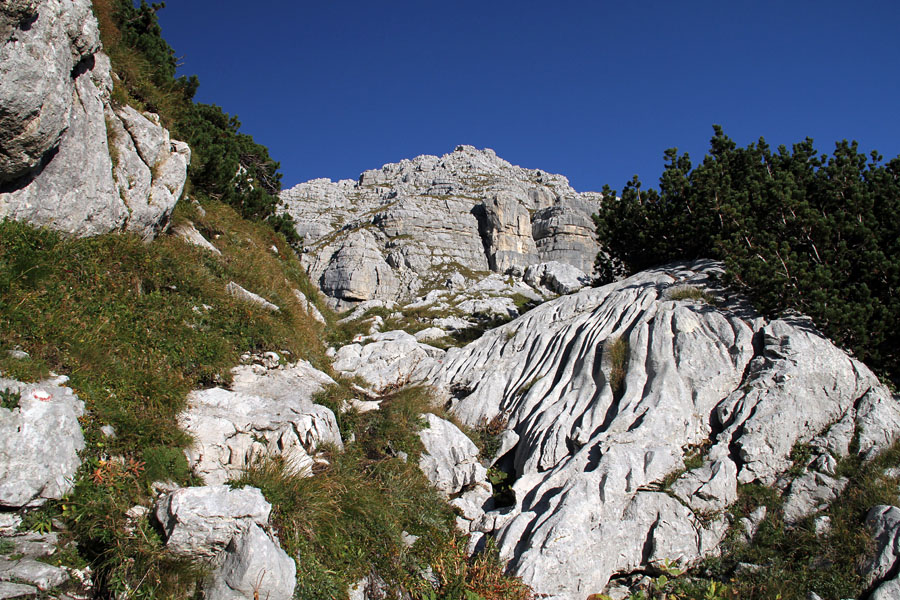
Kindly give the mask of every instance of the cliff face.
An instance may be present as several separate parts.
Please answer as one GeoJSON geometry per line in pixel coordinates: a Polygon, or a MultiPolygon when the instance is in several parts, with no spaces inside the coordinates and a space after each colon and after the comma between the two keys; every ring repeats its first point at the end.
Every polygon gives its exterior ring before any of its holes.
{"type": "Polygon", "coordinates": [[[551,261],[564,262],[590,274],[598,248],[591,219],[601,195],[594,193],[576,194],[564,177],[514,166],[487,150],[462,145],[443,157],[423,155],[362,173],[357,181],[316,179],[282,192],[285,209],[298,222],[297,231],[306,240],[304,261],[312,278],[338,307],[373,299],[408,301],[422,290],[457,273],[494,272],[521,276],[529,265],[551,261]]]}
{"type": "Polygon", "coordinates": [[[172,140],[155,115],[116,105],[109,97],[114,86],[108,57],[102,53],[97,23],[88,0],[15,0],[0,5],[0,192],[0,216],[25,221],[79,236],[92,235],[117,230],[133,231],[149,239],[162,229],[183,189],[191,151],[186,144],[172,140]]]}

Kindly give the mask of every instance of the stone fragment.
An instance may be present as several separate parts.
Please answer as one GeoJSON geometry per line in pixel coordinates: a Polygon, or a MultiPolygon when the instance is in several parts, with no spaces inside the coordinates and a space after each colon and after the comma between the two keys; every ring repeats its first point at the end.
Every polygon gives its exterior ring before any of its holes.
{"type": "Polygon", "coordinates": [[[274,304],[268,301],[264,298],[254,293],[249,291],[232,281],[226,285],[226,291],[235,298],[255,304],[263,308],[275,312],[279,312],[280,308],[274,304]]]}
{"type": "Polygon", "coordinates": [[[807,471],[792,482],[784,504],[784,517],[785,523],[792,524],[796,523],[806,516],[824,508],[834,500],[844,488],[849,481],[845,478],[833,478],[823,473],[812,471],[807,471]]]}
{"type": "Polygon", "coordinates": [[[307,314],[319,323],[324,325],[326,321],[320,310],[311,302],[307,298],[299,289],[293,289],[293,293],[307,314]]]}
{"type": "Polygon", "coordinates": [[[524,274],[524,281],[534,287],[544,287],[555,293],[563,295],[572,293],[590,284],[591,278],[575,266],[557,261],[552,261],[528,266],[524,274]]]}
{"type": "Polygon", "coordinates": [[[19,395],[18,407],[12,410],[0,408],[0,507],[13,508],[37,506],[49,499],[59,499],[72,489],[76,472],[81,463],[78,453],[86,446],[78,418],[84,413],[84,405],[65,384],[66,378],[45,381],[37,384],[26,384],[13,380],[0,378],[0,389],[19,395]]]}
{"type": "Polygon", "coordinates": [[[217,556],[235,536],[248,528],[251,523],[266,526],[271,508],[258,489],[250,487],[233,489],[225,485],[181,488],[160,499],[155,514],[166,536],[166,548],[178,556],[209,559],[217,556]]]}
{"type": "Polygon", "coordinates": [[[214,571],[209,582],[204,588],[204,598],[211,600],[254,600],[266,598],[274,599],[278,598],[289,599],[293,597],[296,580],[296,566],[293,559],[261,528],[255,524],[250,524],[246,529],[232,539],[225,551],[221,566],[214,571]]]}
{"type": "Polygon", "coordinates": [[[897,565],[900,554],[900,508],[884,505],[879,505],[870,509],[866,517],[866,525],[872,533],[875,545],[875,550],[871,557],[862,566],[860,570],[865,580],[867,589],[887,578],[897,565]]]}
{"type": "Polygon", "coordinates": [[[0,600],[30,597],[36,597],[40,591],[36,587],[29,585],[0,581],[0,600]]]}
{"type": "Polygon", "coordinates": [[[428,412],[423,417],[428,425],[418,433],[425,449],[419,460],[419,467],[437,490],[446,496],[459,492],[466,486],[485,481],[487,475],[486,470],[478,461],[478,447],[453,424],[428,412]]]}
{"type": "Polygon", "coordinates": [[[173,228],[173,233],[185,241],[190,244],[204,249],[217,255],[221,255],[221,251],[209,242],[196,228],[192,222],[187,222],[173,228]]]}
{"type": "Polygon", "coordinates": [[[64,569],[29,558],[23,558],[16,560],[7,560],[0,557],[0,581],[9,581],[22,582],[36,586],[40,590],[45,591],[60,586],[70,578],[64,569]]]}

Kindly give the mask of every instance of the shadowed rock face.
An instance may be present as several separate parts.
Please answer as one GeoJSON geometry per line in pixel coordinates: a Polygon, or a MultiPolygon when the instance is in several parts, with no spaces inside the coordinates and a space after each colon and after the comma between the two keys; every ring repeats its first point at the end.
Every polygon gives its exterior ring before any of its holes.
{"type": "Polygon", "coordinates": [[[598,249],[591,217],[600,201],[599,193],[576,194],[564,177],[518,167],[498,158],[493,151],[463,146],[442,157],[424,155],[360,174],[359,181],[318,179],[282,191],[286,211],[294,217],[307,250],[303,260],[314,281],[340,308],[362,300],[410,300],[420,291],[457,274],[496,272],[522,275],[528,265],[549,261],[565,262],[590,274],[598,249]]]}
{"type": "Polygon", "coordinates": [[[0,216],[26,221],[82,237],[117,230],[134,231],[149,240],[164,227],[184,185],[191,150],[184,143],[171,140],[155,115],[140,113],[129,106],[114,106],[110,98],[113,84],[108,57],[101,52],[99,33],[89,0],[17,0],[0,6],[0,199],[0,216]]]}
{"type": "Polygon", "coordinates": [[[498,417],[507,420],[511,439],[518,440],[504,459],[515,468],[515,507],[488,512],[472,529],[496,535],[502,557],[538,592],[552,598],[573,599],[602,591],[612,574],[629,572],[666,559],[690,563],[715,550],[728,526],[720,512],[736,499],[737,484],[757,481],[771,485],[791,464],[789,456],[794,443],[809,443],[821,460],[814,459],[806,471],[817,486],[796,486],[798,514],[813,508],[830,481],[836,490],[841,482],[825,476],[831,456],[847,456],[854,430],[858,431],[862,455],[887,446],[900,429],[899,404],[865,366],[843,353],[801,318],[767,321],[736,298],[724,296],[715,307],[696,300],[671,300],[670,293],[686,285],[713,286],[720,266],[710,261],[650,270],[609,286],[586,290],[548,302],[461,349],[450,349],[428,377],[466,425],[474,426],[498,417]],[[692,448],[704,448],[702,466],[680,474],[666,490],[660,484],[667,475],[683,470],[685,454],[692,448]],[[613,356],[617,338],[628,342],[623,362],[613,356]],[[625,369],[622,387],[613,390],[614,370],[625,369]]]}

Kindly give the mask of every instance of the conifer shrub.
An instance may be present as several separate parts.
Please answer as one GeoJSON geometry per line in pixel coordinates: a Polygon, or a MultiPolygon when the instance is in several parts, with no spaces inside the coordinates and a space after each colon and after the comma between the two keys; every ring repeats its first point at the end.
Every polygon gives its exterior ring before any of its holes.
{"type": "Polygon", "coordinates": [[[657,189],[644,189],[637,176],[626,185],[620,197],[607,186],[596,220],[598,234],[606,249],[597,258],[598,271],[608,278],[622,272],[629,273],[676,260],[711,258],[725,261],[728,282],[747,293],[760,311],[772,315],[791,309],[810,316],[824,333],[885,376],[900,382],[900,295],[900,222],[896,217],[900,208],[900,156],[885,163],[879,153],[861,154],[856,143],[838,142],[831,156],[817,152],[811,139],[773,151],[762,139],[741,149],[716,125],[709,153],[695,168],[687,155],[670,148],[665,154],[666,165],[657,189]]]}

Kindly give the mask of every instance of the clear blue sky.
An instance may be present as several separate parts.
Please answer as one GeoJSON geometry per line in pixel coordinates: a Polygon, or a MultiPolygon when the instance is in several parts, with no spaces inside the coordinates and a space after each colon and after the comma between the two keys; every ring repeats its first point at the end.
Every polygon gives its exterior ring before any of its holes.
{"type": "Polygon", "coordinates": [[[773,145],[814,137],[818,150],[830,152],[836,139],[857,139],[864,150],[877,149],[887,157],[900,155],[900,1],[824,0],[546,1],[319,0],[315,1],[170,0],[160,14],[163,33],[181,59],[180,73],[200,77],[197,100],[217,104],[241,119],[244,131],[266,146],[282,167],[285,187],[316,177],[354,178],[363,170],[422,154],[444,154],[460,143],[491,148],[514,164],[565,174],[578,191],[597,190],[606,182],[618,190],[634,173],[653,186],[661,173],[663,149],[675,146],[690,153],[696,164],[705,153],[715,122],[742,146],[763,136],[773,145]]]}

